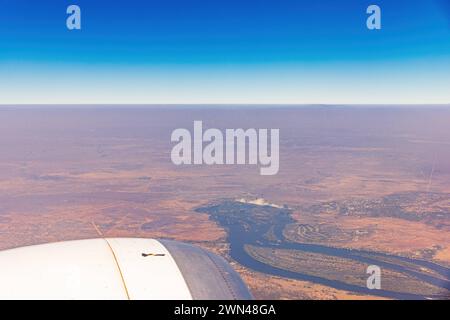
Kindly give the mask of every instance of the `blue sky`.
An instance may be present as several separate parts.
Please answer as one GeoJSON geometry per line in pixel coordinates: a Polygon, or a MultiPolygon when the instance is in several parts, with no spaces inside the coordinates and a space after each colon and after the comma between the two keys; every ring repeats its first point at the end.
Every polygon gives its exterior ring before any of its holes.
{"type": "Polygon", "coordinates": [[[302,103],[450,103],[450,6],[447,0],[372,0],[318,0],[314,1],[290,0],[149,0],[145,1],[63,0],[0,0],[0,103],[302,103]],[[366,28],[366,7],[375,3],[382,8],[382,30],[371,31],[366,28]],[[82,30],[70,31],[66,28],[66,7],[71,4],[79,5],[82,12],[82,30]]]}

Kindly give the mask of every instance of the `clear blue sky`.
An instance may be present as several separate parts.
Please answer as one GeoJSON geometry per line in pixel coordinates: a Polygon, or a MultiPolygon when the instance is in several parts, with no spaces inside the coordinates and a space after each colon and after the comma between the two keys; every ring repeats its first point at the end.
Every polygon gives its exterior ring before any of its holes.
{"type": "Polygon", "coordinates": [[[325,103],[450,103],[450,5],[448,0],[310,0],[141,0],[70,0],[0,0],[0,103],[325,103]],[[382,8],[382,30],[372,32],[366,28],[366,7],[376,3],[382,8]],[[80,5],[82,12],[82,31],[69,31],[66,27],[66,7],[71,4],[80,5]]]}

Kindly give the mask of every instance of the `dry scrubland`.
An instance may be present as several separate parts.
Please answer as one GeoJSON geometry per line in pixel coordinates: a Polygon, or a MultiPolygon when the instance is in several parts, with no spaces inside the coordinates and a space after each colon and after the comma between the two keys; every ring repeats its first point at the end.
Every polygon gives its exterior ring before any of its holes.
{"type": "MultiPolygon", "coordinates": [[[[207,214],[195,212],[197,208],[226,197],[231,199],[261,197],[272,203],[287,205],[292,210],[295,223],[284,230],[284,235],[293,241],[348,248],[372,250],[424,259],[450,267],[450,109],[381,109],[329,108],[325,107],[256,111],[250,108],[238,110],[126,109],[33,109],[1,108],[0,117],[0,248],[4,249],[44,242],[97,237],[91,223],[96,223],[106,236],[161,237],[196,243],[228,257],[227,231],[211,220],[207,214]],[[170,161],[170,134],[173,129],[192,126],[192,122],[199,119],[207,126],[223,128],[281,128],[280,173],[272,177],[260,177],[257,167],[174,167],[170,161]]],[[[364,296],[303,281],[281,278],[254,272],[233,262],[257,298],[305,299],[358,299],[364,296]]],[[[342,266],[336,276],[345,278],[348,269],[343,261],[335,261],[334,267],[342,266]]],[[[281,255],[285,258],[301,260],[285,252],[279,252],[270,259],[281,255]]],[[[401,286],[408,287],[415,280],[407,279],[401,286]]]]}

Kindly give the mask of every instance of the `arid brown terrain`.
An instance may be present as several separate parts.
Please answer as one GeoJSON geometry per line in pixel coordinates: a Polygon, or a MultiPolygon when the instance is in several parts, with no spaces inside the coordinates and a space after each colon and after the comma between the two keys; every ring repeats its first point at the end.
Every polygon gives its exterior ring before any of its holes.
{"type": "MultiPolygon", "coordinates": [[[[244,267],[230,257],[226,229],[198,209],[221,199],[263,199],[290,209],[294,221],[283,230],[284,237],[293,242],[372,251],[419,259],[450,267],[450,106],[359,107],[316,106],[306,107],[225,107],[164,106],[159,107],[79,106],[44,106],[14,107],[2,106],[0,112],[0,249],[63,240],[99,237],[93,225],[97,225],[104,236],[145,237],[168,238],[195,243],[225,256],[241,274],[257,299],[344,299],[378,298],[374,295],[364,295],[311,282],[266,274],[244,267]],[[170,133],[177,128],[192,129],[193,120],[202,120],[205,126],[217,128],[280,128],[280,173],[274,176],[261,176],[257,166],[175,166],[170,160],[170,133]]],[[[268,259],[304,259],[295,268],[312,268],[313,261],[319,264],[314,273],[333,269],[333,277],[341,278],[350,277],[351,269],[365,267],[342,260],[326,260],[321,256],[280,251],[268,258],[267,251],[253,247],[253,253],[268,259]]],[[[398,287],[420,289],[413,278],[406,278],[398,287]]],[[[434,292],[435,288],[422,285],[425,291],[434,292]]],[[[396,273],[390,272],[385,277],[394,277],[396,273]]],[[[356,283],[361,283],[362,279],[350,279],[356,283]]]]}

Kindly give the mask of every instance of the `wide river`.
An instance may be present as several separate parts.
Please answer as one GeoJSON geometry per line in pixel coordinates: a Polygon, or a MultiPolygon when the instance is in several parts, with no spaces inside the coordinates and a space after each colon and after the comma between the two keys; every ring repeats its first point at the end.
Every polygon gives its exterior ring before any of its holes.
{"type": "Polygon", "coordinates": [[[362,294],[373,295],[397,299],[450,299],[450,296],[429,296],[404,292],[396,292],[384,290],[371,290],[365,287],[299,272],[282,269],[260,261],[252,257],[245,249],[245,245],[252,245],[266,248],[287,249],[328,255],[352,260],[369,265],[375,265],[400,272],[414,277],[437,287],[450,290],[450,268],[445,267],[428,261],[383,253],[370,251],[338,248],[315,244],[290,242],[283,235],[284,228],[289,224],[294,222],[289,214],[282,214],[269,222],[250,224],[252,217],[247,218],[243,224],[232,215],[220,214],[216,211],[202,210],[210,213],[210,217],[227,230],[230,247],[230,256],[242,265],[259,272],[282,277],[307,281],[339,289],[362,294]],[[272,226],[277,241],[269,240],[264,236],[272,226]],[[420,267],[427,268],[442,276],[438,278],[430,274],[419,272],[420,267]],[[409,268],[403,264],[396,264],[395,260],[404,262],[418,268],[409,268]]]}

